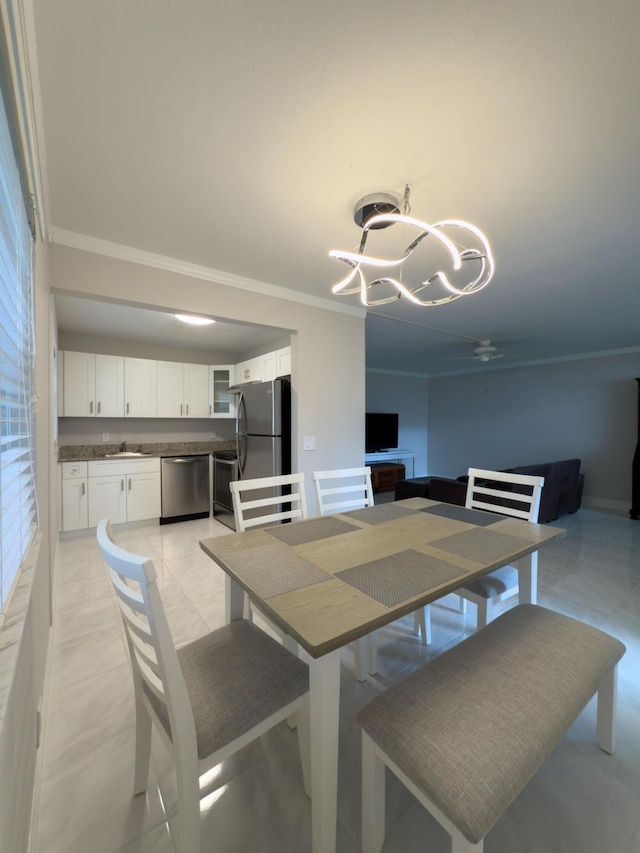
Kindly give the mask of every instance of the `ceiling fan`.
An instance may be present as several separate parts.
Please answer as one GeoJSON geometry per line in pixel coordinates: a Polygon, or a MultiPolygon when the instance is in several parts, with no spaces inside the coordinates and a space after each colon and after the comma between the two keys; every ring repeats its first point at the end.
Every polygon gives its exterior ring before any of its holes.
{"type": "Polygon", "coordinates": [[[486,363],[495,359],[503,358],[503,354],[499,352],[497,347],[493,345],[490,340],[483,340],[478,342],[478,346],[473,349],[473,354],[467,357],[481,362],[486,363]]]}

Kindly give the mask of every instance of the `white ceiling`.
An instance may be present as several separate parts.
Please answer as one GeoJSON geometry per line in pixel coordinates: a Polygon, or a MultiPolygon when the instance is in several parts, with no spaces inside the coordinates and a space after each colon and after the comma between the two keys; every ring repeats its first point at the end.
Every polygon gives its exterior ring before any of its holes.
{"type": "Polygon", "coordinates": [[[639,227],[640,217],[640,49],[640,5],[629,0],[542,0],[538,2],[387,0],[149,0],[140,4],[124,0],[34,0],[49,190],[48,215],[50,226],[357,306],[356,297],[333,297],[329,288],[344,275],[343,265],[327,256],[330,248],[356,248],[361,235],[352,218],[354,203],[369,191],[401,193],[409,183],[413,215],[432,222],[449,217],[465,218],[487,232],[496,258],[496,277],[484,291],[431,310],[400,302],[370,312],[367,321],[367,366],[427,373],[464,370],[475,340],[491,339],[505,355],[496,365],[640,347],[639,227]]]}
{"type": "Polygon", "coordinates": [[[88,299],[56,294],[55,299],[58,328],[60,332],[73,333],[126,341],[133,341],[210,351],[227,355],[232,363],[243,359],[250,352],[280,343],[287,334],[285,330],[244,324],[216,322],[208,326],[197,326],[186,324],[176,319],[173,314],[110,302],[106,303],[88,299]]]}

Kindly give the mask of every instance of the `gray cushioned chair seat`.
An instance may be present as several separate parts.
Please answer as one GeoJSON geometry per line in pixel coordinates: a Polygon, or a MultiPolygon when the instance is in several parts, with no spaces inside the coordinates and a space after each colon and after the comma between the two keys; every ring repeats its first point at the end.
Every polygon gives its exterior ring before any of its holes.
{"type": "Polygon", "coordinates": [[[388,756],[403,771],[473,844],[481,840],[543,763],[625,651],[623,643],[590,626],[535,605],[523,604],[514,608],[375,699],[358,714],[357,721],[388,756]]]}
{"type": "MultiPolygon", "coordinates": [[[[245,619],[230,623],[176,650],[193,710],[199,759],[205,757],[234,740],[283,707],[303,695],[308,689],[308,667],[264,632],[245,619]]],[[[170,728],[165,706],[153,694],[148,694],[160,719],[169,734],[170,728]]]]}
{"type": "Polygon", "coordinates": [[[513,590],[514,594],[517,592],[518,584],[518,572],[514,567],[506,566],[465,585],[464,589],[484,598],[491,599],[502,594],[508,590],[513,590]]]}

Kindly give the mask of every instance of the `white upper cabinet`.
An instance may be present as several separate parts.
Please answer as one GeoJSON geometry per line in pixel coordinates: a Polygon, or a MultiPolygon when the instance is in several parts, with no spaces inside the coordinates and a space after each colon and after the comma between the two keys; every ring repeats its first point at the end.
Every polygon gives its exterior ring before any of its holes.
{"type": "Polygon", "coordinates": [[[257,358],[242,362],[236,365],[235,376],[235,380],[238,385],[246,382],[263,381],[264,377],[264,359],[262,356],[257,358]]]}
{"type": "Polygon", "coordinates": [[[227,394],[227,390],[230,385],[234,384],[234,378],[235,370],[233,365],[214,365],[209,367],[209,416],[216,418],[234,418],[236,413],[235,403],[236,399],[235,395],[231,394],[227,394]]]}
{"type": "Polygon", "coordinates": [[[125,417],[157,417],[157,362],[153,360],[124,357],[125,388],[125,417]]]}
{"type": "Polygon", "coordinates": [[[289,376],[291,373],[291,346],[276,351],[276,377],[289,376]]]}
{"type": "Polygon", "coordinates": [[[194,418],[209,418],[209,365],[191,364],[185,364],[173,362],[157,362],[157,416],[169,418],[185,417],[194,418]]]}
{"type": "Polygon", "coordinates": [[[239,384],[256,381],[269,381],[278,377],[290,375],[291,371],[291,347],[286,347],[249,360],[236,364],[235,382],[239,384]]]}
{"type": "Polygon", "coordinates": [[[119,356],[72,352],[67,351],[59,354],[62,366],[62,385],[63,415],[79,417],[122,417],[124,413],[124,358],[119,356]]]}
{"type": "Polygon", "coordinates": [[[185,416],[192,418],[207,418],[209,414],[209,366],[198,364],[184,364],[184,388],[185,416]]]}

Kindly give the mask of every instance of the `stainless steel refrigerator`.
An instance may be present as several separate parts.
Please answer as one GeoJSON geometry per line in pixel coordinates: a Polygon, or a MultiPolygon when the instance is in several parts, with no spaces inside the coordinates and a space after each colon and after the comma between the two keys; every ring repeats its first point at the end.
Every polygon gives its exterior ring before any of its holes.
{"type": "MultiPolygon", "coordinates": [[[[236,424],[237,478],[243,480],[267,477],[291,473],[291,389],[289,377],[285,377],[265,382],[247,383],[233,389],[239,396],[237,408],[236,424]]],[[[255,492],[251,498],[259,498],[262,492],[255,492]]],[[[263,495],[272,494],[274,490],[270,489],[263,495]]]]}
{"type": "Polygon", "coordinates": [[[239,479],[249,479],[291,473],[291,405],[290,382],[286,377],[266,382],[250,383],[240,386],[240,390],[236,420],[236,445],[239,479]]]}

